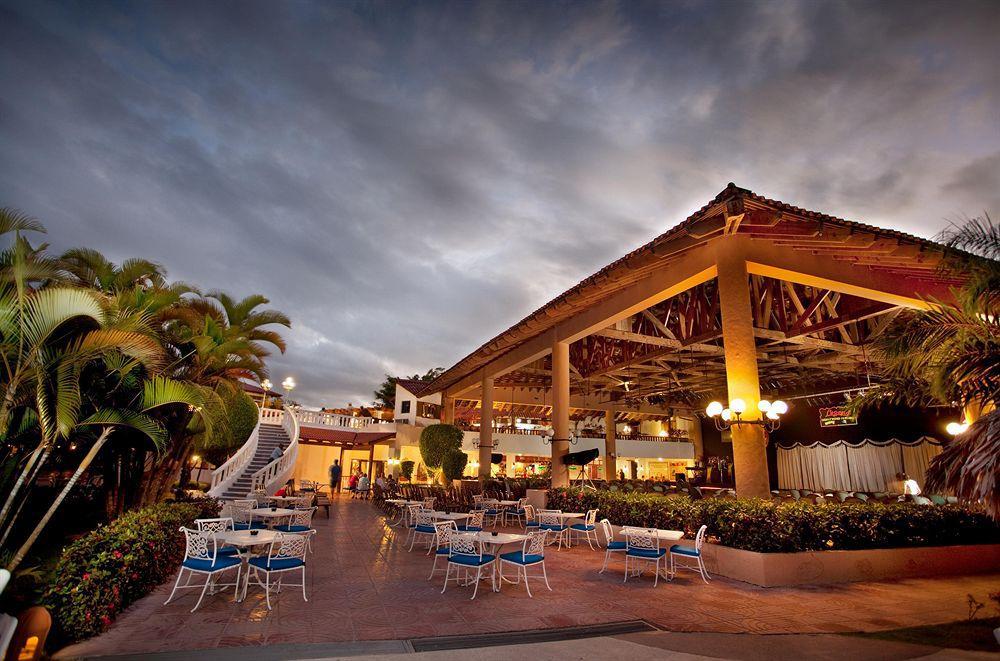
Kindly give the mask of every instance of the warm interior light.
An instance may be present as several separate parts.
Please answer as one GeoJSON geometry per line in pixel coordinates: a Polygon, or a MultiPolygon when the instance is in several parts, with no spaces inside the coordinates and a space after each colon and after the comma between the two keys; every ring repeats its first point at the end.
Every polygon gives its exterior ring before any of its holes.
{"type": "Polygon", "coordinates": [[[763,399],[758,402],[758,410],[764,413],[767,413],[771,407],[771,403],[768,399],[763,399]]]}
{"type": "Polygon", "coordinates": [[[197,464],[200,460],[200,456],[198,455],[194,455],[191,457],[191,461],[193,464],[197,464]]]}
{"type": "Polygon", "coordinates": [[[722,404],[717,401],[712,401],[706,408],[706,412],[709,417],[715,417],[721,414],[724,408],[722,404]]]}
{"type": "Polygon", "coordinates": [[[770,410],[766,412],[766,417],[771,420],[778,420],[779,416],[777,412],[773,410],[770,410]]]}
{"type": "Polygon", "coordinates": [[[746,402],[742,399],[738,398],[731,401],[730,406],[732,412],[739,415],[743,414],[746,410],[746,402]]]}
{"type": "Polygon", "coordinates": [[[721,412],[721,416],[722,420],[727,421],[731,420],[732,416],[732,411],[728,408],[724,408],[721,412]]]}
{"type": "Polygon", "coordinates": [[[967,424],[956,422],[949,422],[946,427],[946,431],[951,435],[955,436],[963,433],[967,430],[969,425],[967,424]]]}
{"type": "Polygon", "coordinates": [[[788,404],[781,400],[775,400],[771,405],[771,410],[772,410],[779,415],[785,414],[788,410],[788,404]]]}

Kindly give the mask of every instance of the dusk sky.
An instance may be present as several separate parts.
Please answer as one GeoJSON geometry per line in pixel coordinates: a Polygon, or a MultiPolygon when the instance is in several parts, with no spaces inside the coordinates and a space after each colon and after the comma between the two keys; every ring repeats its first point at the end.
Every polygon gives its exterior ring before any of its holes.
{"type": "Polygon", "coordinates": [[[1000,2],[670,2],[666,3],[502,2],[102,2],[54,3],[0,1],[0,203],[35,215],[48,227],[53,251],[85,244],[113,258],[146,257],[163,264],[172,278],[240,295],[261,292],[294,320],[287,353],[269,360],[273,382],[293,374],[300,385],[295,397],[309,406],[368,402],[384,373],[407,374],[452,363],[579,280],[684,219],[732,181],[763,195],[850,219],[933,237],[950,220],[1000,210],[1000,2]]]}

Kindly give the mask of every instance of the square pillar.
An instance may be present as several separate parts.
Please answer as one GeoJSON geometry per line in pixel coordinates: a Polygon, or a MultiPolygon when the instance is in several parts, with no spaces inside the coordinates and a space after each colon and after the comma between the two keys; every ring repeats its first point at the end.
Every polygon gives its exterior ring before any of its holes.
{"type": "Polygon", "coordinates": [[[610,483],[616,479],[616,432],[615,415],[614,411],[609,409],[605,413],[605,447],[604,476],[606,481],[610,483]]]}
{"type": "Polygon", "coordinates": [[[440,421],[444,424],[454,424],[455,420],[455,398],[443,395],[442,396],[442,401],[440,421]]]}
{"type": "Polygon", "coordinates": [[[478,475],[481,480],[490,478],[491,459],[493,444],[493,415],[494,381],[492,377],[484,375],[482,381],[482,386],[480,420],[479,461],[479,468],[478,475]]]}
{"type": "Polygon", "coordinates": [[[552,346],[552,387],[553,399],[552,420],[554,435],[551,444],[551,481],[552,487],[568,487],[570,483],[568,466],[563,463],[563,457],[568,453],[569,441],[569,402],[570,398],[569,343],[556,341],[552,346]]]}
{"type": "MultiPolygon", "coordinates": [[[[760,413],[757,407],[760,398],[760,393],[756,346],[746,261],[736,236],[719,238],[719,250],[717,254],[718,286],[727,378],[728,400],[743,399],[746,405],[743,420],[760,420],[760,413]]],[[[758,425],[734,425],[731,429],[733,447],[736,488],[738,496],[770,498],[770,489],[766,453],[767,438],[764,429],[758,425]]]]}

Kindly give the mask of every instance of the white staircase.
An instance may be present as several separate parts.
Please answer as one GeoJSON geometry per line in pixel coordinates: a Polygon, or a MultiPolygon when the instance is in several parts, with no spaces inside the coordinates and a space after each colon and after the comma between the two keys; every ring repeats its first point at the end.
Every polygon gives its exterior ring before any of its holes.
{"type": "Polygon", "coordinates": [[[247,497],[256,487],[273,494],[291,476],[298,454],[298,424],[292,411],[286,408],[282,411],[262,409],[260,423],[245,445],[224,464],[213,472],[212,486],[208,493],[214,497],[226,499],[247,497]],[[274,447],[284,447],[284,454],[272,462],[271,457],[274,447]]]}

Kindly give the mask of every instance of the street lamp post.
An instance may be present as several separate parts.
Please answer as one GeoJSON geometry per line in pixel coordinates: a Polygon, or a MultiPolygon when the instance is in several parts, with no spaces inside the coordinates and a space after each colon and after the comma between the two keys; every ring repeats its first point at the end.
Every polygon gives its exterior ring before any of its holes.
{"type": "MultiPolygon", "coordinates": [[[[288,399],[291,393],[297,385],[293,377],[289,376],[284,379],[282,383],[282,387],[285,392],[286,399],[288,399]]],[[[286,402],[286,406],[290,404],[289,402],[286,402]]]]}

